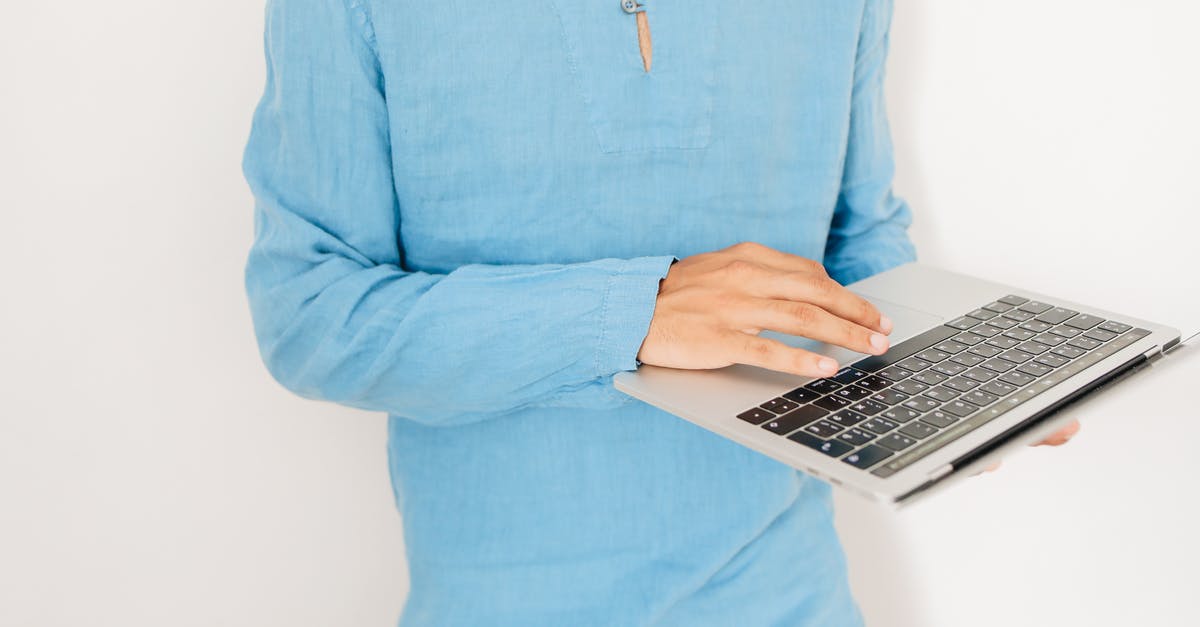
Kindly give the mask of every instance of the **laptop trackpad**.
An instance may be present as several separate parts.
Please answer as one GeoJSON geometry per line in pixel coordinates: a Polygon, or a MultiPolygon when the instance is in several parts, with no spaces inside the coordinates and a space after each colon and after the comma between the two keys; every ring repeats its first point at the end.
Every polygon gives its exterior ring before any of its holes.
{"type": "MultiPolygon", "coordinates": [[[[889,337],[893,345],[943,323],[946,319],[941,316],[872,297],[868,299],[886,315],[892,319],[895,327],[889,337]]],[[[841,364],[847,364],[857,360],[862,354],[840,347],[805,338],[765,330],[761,336],[781,341],[791,346],[819,353],[833,358],[841,364]]]]}

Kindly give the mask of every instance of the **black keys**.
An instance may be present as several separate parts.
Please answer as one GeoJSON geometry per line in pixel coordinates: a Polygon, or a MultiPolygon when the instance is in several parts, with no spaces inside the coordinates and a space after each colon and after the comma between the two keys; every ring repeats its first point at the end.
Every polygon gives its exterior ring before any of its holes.
{"type": "Polygon", "coordinates": [[[1023,387],[1035,380],[1035,377],[1016,371],[1012,371],[1000,377],[999,380],[1005,383],[1019,387],[1023,387]]]}
{"type": "Polygon", "coordinates": [[[945,402],[953,399],[959,396],[960,392],[945,386],[938,386],[924,392],[924,396],[940,402],[945,402]]]}
{"type": "Polygon", "coordinates": [[[1037,355],[1047,351],[1051,348],[1050,347],[1042,343],[1030,340],[1019,344],[1016,348],[1030,354],[1037,355]]]}
{"type": "Polygon", "coordinates": [[[983,325],[972,330],[973,333],[985,337],[992,337],[1000,333],[1002,329],[989,325],[983,325]]]}
{"type": "Polygon", "coordinates": [[[965,377],[960,376],[950,379],[942,386],[960,393],[968,391],[980,385],[979,383],[965,377]]]}
{"type": "Polygon", "coordinates": [[[1037,334],[1028,330],[1020,328],[1011,329],[1003,333],[1004,336],[1021,341],[1029,340],[1035,337],[1037,334]]]}
{"type": "Polygon", "coordinates": [[[871,375],[858,381],[857,386],[875,392],[880,391],[892,385],[892,381],[886,379],[877,375],[871,375]]]}
{"type": "Polygon", "coordinates": [[[862,428],[879,435],[885,434],[899,426],[897,423],[882,417],[874,417],[861,425],[862,428]]]}
{"type": "Polygon", "coordinates": [[[963,373],[962,376],[980,383],[985,383],[997,377],[996,373],[981,367],[973,368],[963,373]]]}
{"type": "Polygon", "coordinates": [[[836,411],[848,407],[851,403],[850,401],[831,395],[827,395],[814,402],[812,406],[816,406],[829,411],[836,411]]]}
{"type": "Polygon", "coordinates": [[[998,396],[979,390],[974,390],[962,396],[961,399],[981,407],[985,407],[999,400],[998,396]]]}
{"type": "Polygon", "coordinates": [[[960,330],[965,330],[970,329],[981,323],[980,320],[966,316],[965,316],[946,323],[946,326],[960,330]]]}
{"type": "Polygon", "coordinates": [[[1061,346],[1054,348],[1051,352],[1055,355],[1069,359],[1075,359],[1085,354],[1085,351],[1076,347],[1067,345],[1069,346],[1061,346]]]}
{"type": "Polygon", "coordinates": [[[1002,298],[998,299],[998,302],[1014,306],[1018,306],[1023,305],[1029,302],[1029,299],[1028,299],[1013,295],[1007,295],[1002,298]]]}
{"type": "Polygon", "coordinates": [[[1079,314],[1064,323],[1071,327],[1082,330],[1088,330],[1107,321],[1107,320],[1087,314],[1079,314]]]}
{"type": "Polygon", "coordinates": [[[849,427],[857,424],[867,419],[867,416],[846,408],[829,416],[825,419],[842,427],[849,427]]]}
{"type": "Polygon", "coordinates": [[[936,350],[948,353],[955,354],[959,353],[967,349],[969,345],[952,340],[947,340],[938,344],[934,347],[936,350]]]}
{"type": "Polygon", "coordinates": [[[1093,350],[1102,345],[1102,342],[1094,339],[1080,336],[1082,337],[1077,337],[1067,342],[1068,345],[1088,351],[1093,350]]]}
{"type": "Polygon", "coordinates": [[[871,395],[871,391],[867,390],[855,385],[849,385],[833,393],[833,395],[852,402],[860,400],[871,395]]]}
{"type": "Polygon", "coordinates": [[[917,358],[926,362],[935,363],[942,361],[950,357],[950,353],[949,353],[932,348],[921,352],[916,355],[917,358]]]}
{"type": "Polygon", "coordinates": [[[923,439],[937,432],[937,429],[924,422],[918,421],[913,421],[902,428],[897,432],[915,439],[923,439]]]}
{"type": "Polygon", "coordinates": [[[776,414],[780,414],[788,412],[798,407],[798,403],[782,398],[776,398],[762,404],[759,406],[776,414]]]}
{"type": "Polygon", "coordinates": [[[892,433],[877,440],[877,444],[886,448],[899,452],[911,446],[916,443],[916,439],[897,433],[892,433]]]}
{"type": "Polygon", "coordinates": [[[1016,346],[1021,343],[1011,338],[1005,337],[994,337],[986,341],[987,345],[1006,350],[1016,346]]]}
{"type": "Polygon", "coordinates": [[[997,301],[984,306],[983,309],[984,309],[998,313],[1004,313],[1014,308],[1014,305],[1002,302],[1003,301],[997,301]]]}
{"type": "Polygon", "coordinates": [[[783,398],[799,404],[806,404],[820,397],[820,393],[812,390],[805,386],[784,394],[783,398]]]}
{"type": "Polygon", "coordinates": [[[911,379],[895,384],[891,389],[905,394],[912,395],[918,394],[928,388],[929,386],[911,379]]]}
{"type": "Polygon", "coordinates": [[[1047,353],[1038,357],[1035,361],[1040,364],[1053,368],[1057,368],[1067,364],[1070,360],[1059,356],[1047,353]]]}
{"type": "Polygon", "coordinates": [[[954,336],[953,341],[972,346],[983,342],[986,338],[977,334],[965,332],[954,336]]]}
{"type": "Polygon", "coordinates": [[[932,367],[932,371],[948,376],[954,376],[962,372],[968,368],[960,364],[949,362],[943,362],[932,367]]]}
{"type": "Polygon", "coordinates": [[[1017,387],[999,380],[995,380],[980,387],[979,389],[988,393],[1001,397],[1016,391],[1017,387]]]}
{"type": "Polygon", "coordinates": [[[994,358],[983,363],[981,367],[992,371],[999,374],[1006,372],[1014,368],[1016,364],[1000,358],[994,358]]]}
{"type": "Polygon", "coordinates": [[[931,386],[940,384],[950,377],[930,370],[925,372],[916,374],[911,377],[911,380],[922,384],[931,386]]]}
{"type": "Polygon", "coordinates": [[[775,417],[775,414],[769,411],[757,407],[737,415],[737,417],[742,420],[756,425],[775,417]]]}
{"type": "Polygon", "coordinates": [[[1044,333],[1033,338],[1034,341],[1052,347],[1062,344],[1067,339],[1057,335],[1049,333],[1044,333]]]}
{"type": "Polygon", "coordinates": [[[838,435],[839,440],[856,447],[866,443],[875,438],[874,435],[856,428],[852,428],[838,435]]]}
{"type": "Polygon", "coordinates": [[[860,379],[866,377],[869,373],[849,367],[845,367],[838,372],[832,379],[836,382],[843,385],[851,384],[860,379]]]}
{"type": "Polygon", "coordinates": [[[993,346],[985,345],[981,345],[975,347],[970,350],[970,353],[976,355],[986,358],[995,357],[1003,352],[1001,349],[993,346]]]}
{"type": "Polygon", "coordinates": [[[1018,349],[1011,349],[1000,354],[999,358],[1016,364],[1025,363],[1034,357],[1034,355],[1018,349]]]}
{"type": "Polygon", "coordinates": [[[803,431],[800,431],[788,437],[792,440],[831,456],[838,457],[854,449],[852,445],[836,440],[826,441],[803,431]]]}
{"type": "Polygon", "coordinates": [[[910,357],[896,363],[896,366],[912,372],[918,372],[930,367],[931,364],[914,357],[910,357]]]}
{"type": "Polygon", "coordinates": [[[1018,368],[1019,371],[1034,377],[1040,377],[1049,373],[1053,370],[1049,367],[1038,363],[1031,362],[1023,365],[1018,368]]]}
{"type": "Polygon", "coordinates": [[[1048,331],[1052,328],[1052,325],[1036,320],[1030,320],[1021,324],[1020,328],[1028,330],[1037,333],[1042,333],[1048,331]]]}
{"type": "Polygon", "coordinates": [[[786,414],[777,417],[763,424],[763,428],[778,434],[783,435],[805,426],[825,416],[828,412],[811,405],[806,405],[786,414]]]}
{"type": "Polygon", "coordinates": [[[920,416],[920,413],[904,407],[894,407],[880,415],[883,417],[899,423],[907,422],[920,416]]]}
{"type": "Polygon", "coordinates": [[[832,437],[843,430],[843,428],[826,420],[820,420],[805,427],[804,430],[821,438],[828,438],[832,437]]]}
{"type": "Polygon", "coordinates": [[[870,445],[843,458],[844,462],[861,469],[868,469],[881,461],[893,455],[893,452],[880,446],[870,445]]]}
{"type": "Polygon", "coordinates": [[[1099,328],[1117,334],[1122,334],[1133,328],[1129,325],[1109,320],[1098,326],[1099,328]]]}
{"type": "Polygon", "coordinates": [[[1054,325],[1060,324],[1076,316],[1079,313],[1065,308],[1054,308],[1037,316],[1038,320],[1054,325]]]}
{"type": "Polygon", "coordinates": [[[887,406],[872,400],[866,399],[856,403],[851,407],[856,411],[871,416],[887,410],[887,406]]]}
{"type": "Polygon", "coordinates": [[[911,371],[895,366],[891,366],[876,372],[879,376],[892,381],[900,381],[910,377],[913,373],[911,371]]]}
{"type": "Polygon", "coordinates": [[[928,413],[921,417],[921,421],[925,422],[937,427],[944,428],[954,424],[958,419],[958,417],[939,410],[928,413]]]}
{"type": "Polygon", "coordinates": [[[1093,339],[1098,341],[1105,342],[1109,341],[1118,336],[1118,334],[1102,329],[1093,329],[1082,334],[1087,338],[1093,339]]]}
{"type": "Polygon", "coordinates": [[[997,316],[999,314],[996,312],[981,308],[967,314],[967,316],[980,320],[989,320],[997,316]]]}
{"type": "Polygon", "coordinates": [[[918,412],[924,413],[935,409],[940,406],[940,402],[930,398],[922,397],[915,397],[903,403],[903,406],[918,412]]]}
{"type": "Polygon", "coordinates": [[[955,329],[947,326],[938,326],[909,339],[894,345],[883,355],[868,357],[853,364],[855,368],[870,373],[877,372],[929,347],[958,334],[955,329]]]}
{"type": "Polygon", "coordinates": [[[960,418],[964,418],[978,411],[979,407],[958,400],[945,404],[941,409],[947,413],[952,414],[960,418]]]}
{"type": "Polygon", "coordinates": [[[1028,302],[1020,306],[1018,310],[1037,315],[1052,309],[1052,306],[1047,304],[1036,301],[1028,301],[1028,302]]]}
{"type": "Polygon", "coordinates": [[[894,388],[877,393],[870,398],[877,402],[890,406],[899,404],[909,399],[909,395],[904,394],[894,390],[894,388]]]}
{"type": "Polygon", "coordinates": [[[1081,334],[1082,331],[1064,325],[1052,328],[1048,333],[1067,339],[1073,338],[1081,334]]]}
{"type": "Polygon", "coordinates": [[[1019,322],[1023,322],[1034,318],[1035,314],[1028,312],[1022,311],[1018,309],[1003,314],[1003,317],[1014,320],[1019,322]]]}
{"type": "Polygon", "coordinates": [[[803,386],[807,389],[819,394],[823,394],[835,391],[841,387],[841,385],[828,379],[820,379],[803,386]]]}
{"type": "Polygon", "coordinates": [[[1017,321],[1002,317],[998,317],[987,321],[987,325],[1006,330],[1018,325],[1017,321]]]}

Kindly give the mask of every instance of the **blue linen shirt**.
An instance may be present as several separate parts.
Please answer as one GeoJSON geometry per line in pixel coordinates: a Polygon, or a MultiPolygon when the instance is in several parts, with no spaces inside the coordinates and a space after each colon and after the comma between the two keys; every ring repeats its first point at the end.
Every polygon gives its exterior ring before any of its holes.
{"type": "Polygon", "coordinates": [[[273,376],[299,395],[389,413],[389,465],[404,529],[411,584],[402,625],[859,625],[825,484],[613,390],[612,375],[631,369],[653,313],[657,287],[672,260],[750,240],[824,262],[833,277],[847,283],[912,259],[908,207],[891,193],[893,162],[882,87],[892,0],[644,1],[653,41],[654,68],[643,71],[634,20],[616,1],[551,0],[541,5],[493,1],[410,3],[394,0],[270,0],[266,13],[267,82],[243,165],[256,200],[256,235],[245,278],[262,355],[273,376]]]}

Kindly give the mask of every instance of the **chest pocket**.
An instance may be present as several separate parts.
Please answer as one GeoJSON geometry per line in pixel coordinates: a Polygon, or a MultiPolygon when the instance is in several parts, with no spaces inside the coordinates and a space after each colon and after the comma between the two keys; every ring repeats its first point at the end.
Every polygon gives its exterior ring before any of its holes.
{"type": "Polygon", "coordinates": [[[717,2],[700,0],[643,0],[653,46],[653,68],[645,72],[639,49],[636,16],[622,9],[622,0],[551,0],[562,24],[570,67],[587,108],[589,120],[603,152],[614,153],[672,149],[703,149],[711,140],[714,90],[719,32],[717,2]]]}

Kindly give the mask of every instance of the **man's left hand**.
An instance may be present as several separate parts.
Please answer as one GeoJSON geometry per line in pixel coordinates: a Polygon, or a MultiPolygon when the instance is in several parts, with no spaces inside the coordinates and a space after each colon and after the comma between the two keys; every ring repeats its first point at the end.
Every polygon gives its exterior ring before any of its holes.
{"type": "MultiPolygon", "coordinates": [[[[1081,426],[1078,420],[1073,420],[1071,423],[1035,445],[1058,446],[1065,444],[1079,431],[1081,426]]],[[[984,472],[990,472],[995,470],[1000,467],[1001,462],[996,462],[985,469],[984,472]]]]}

